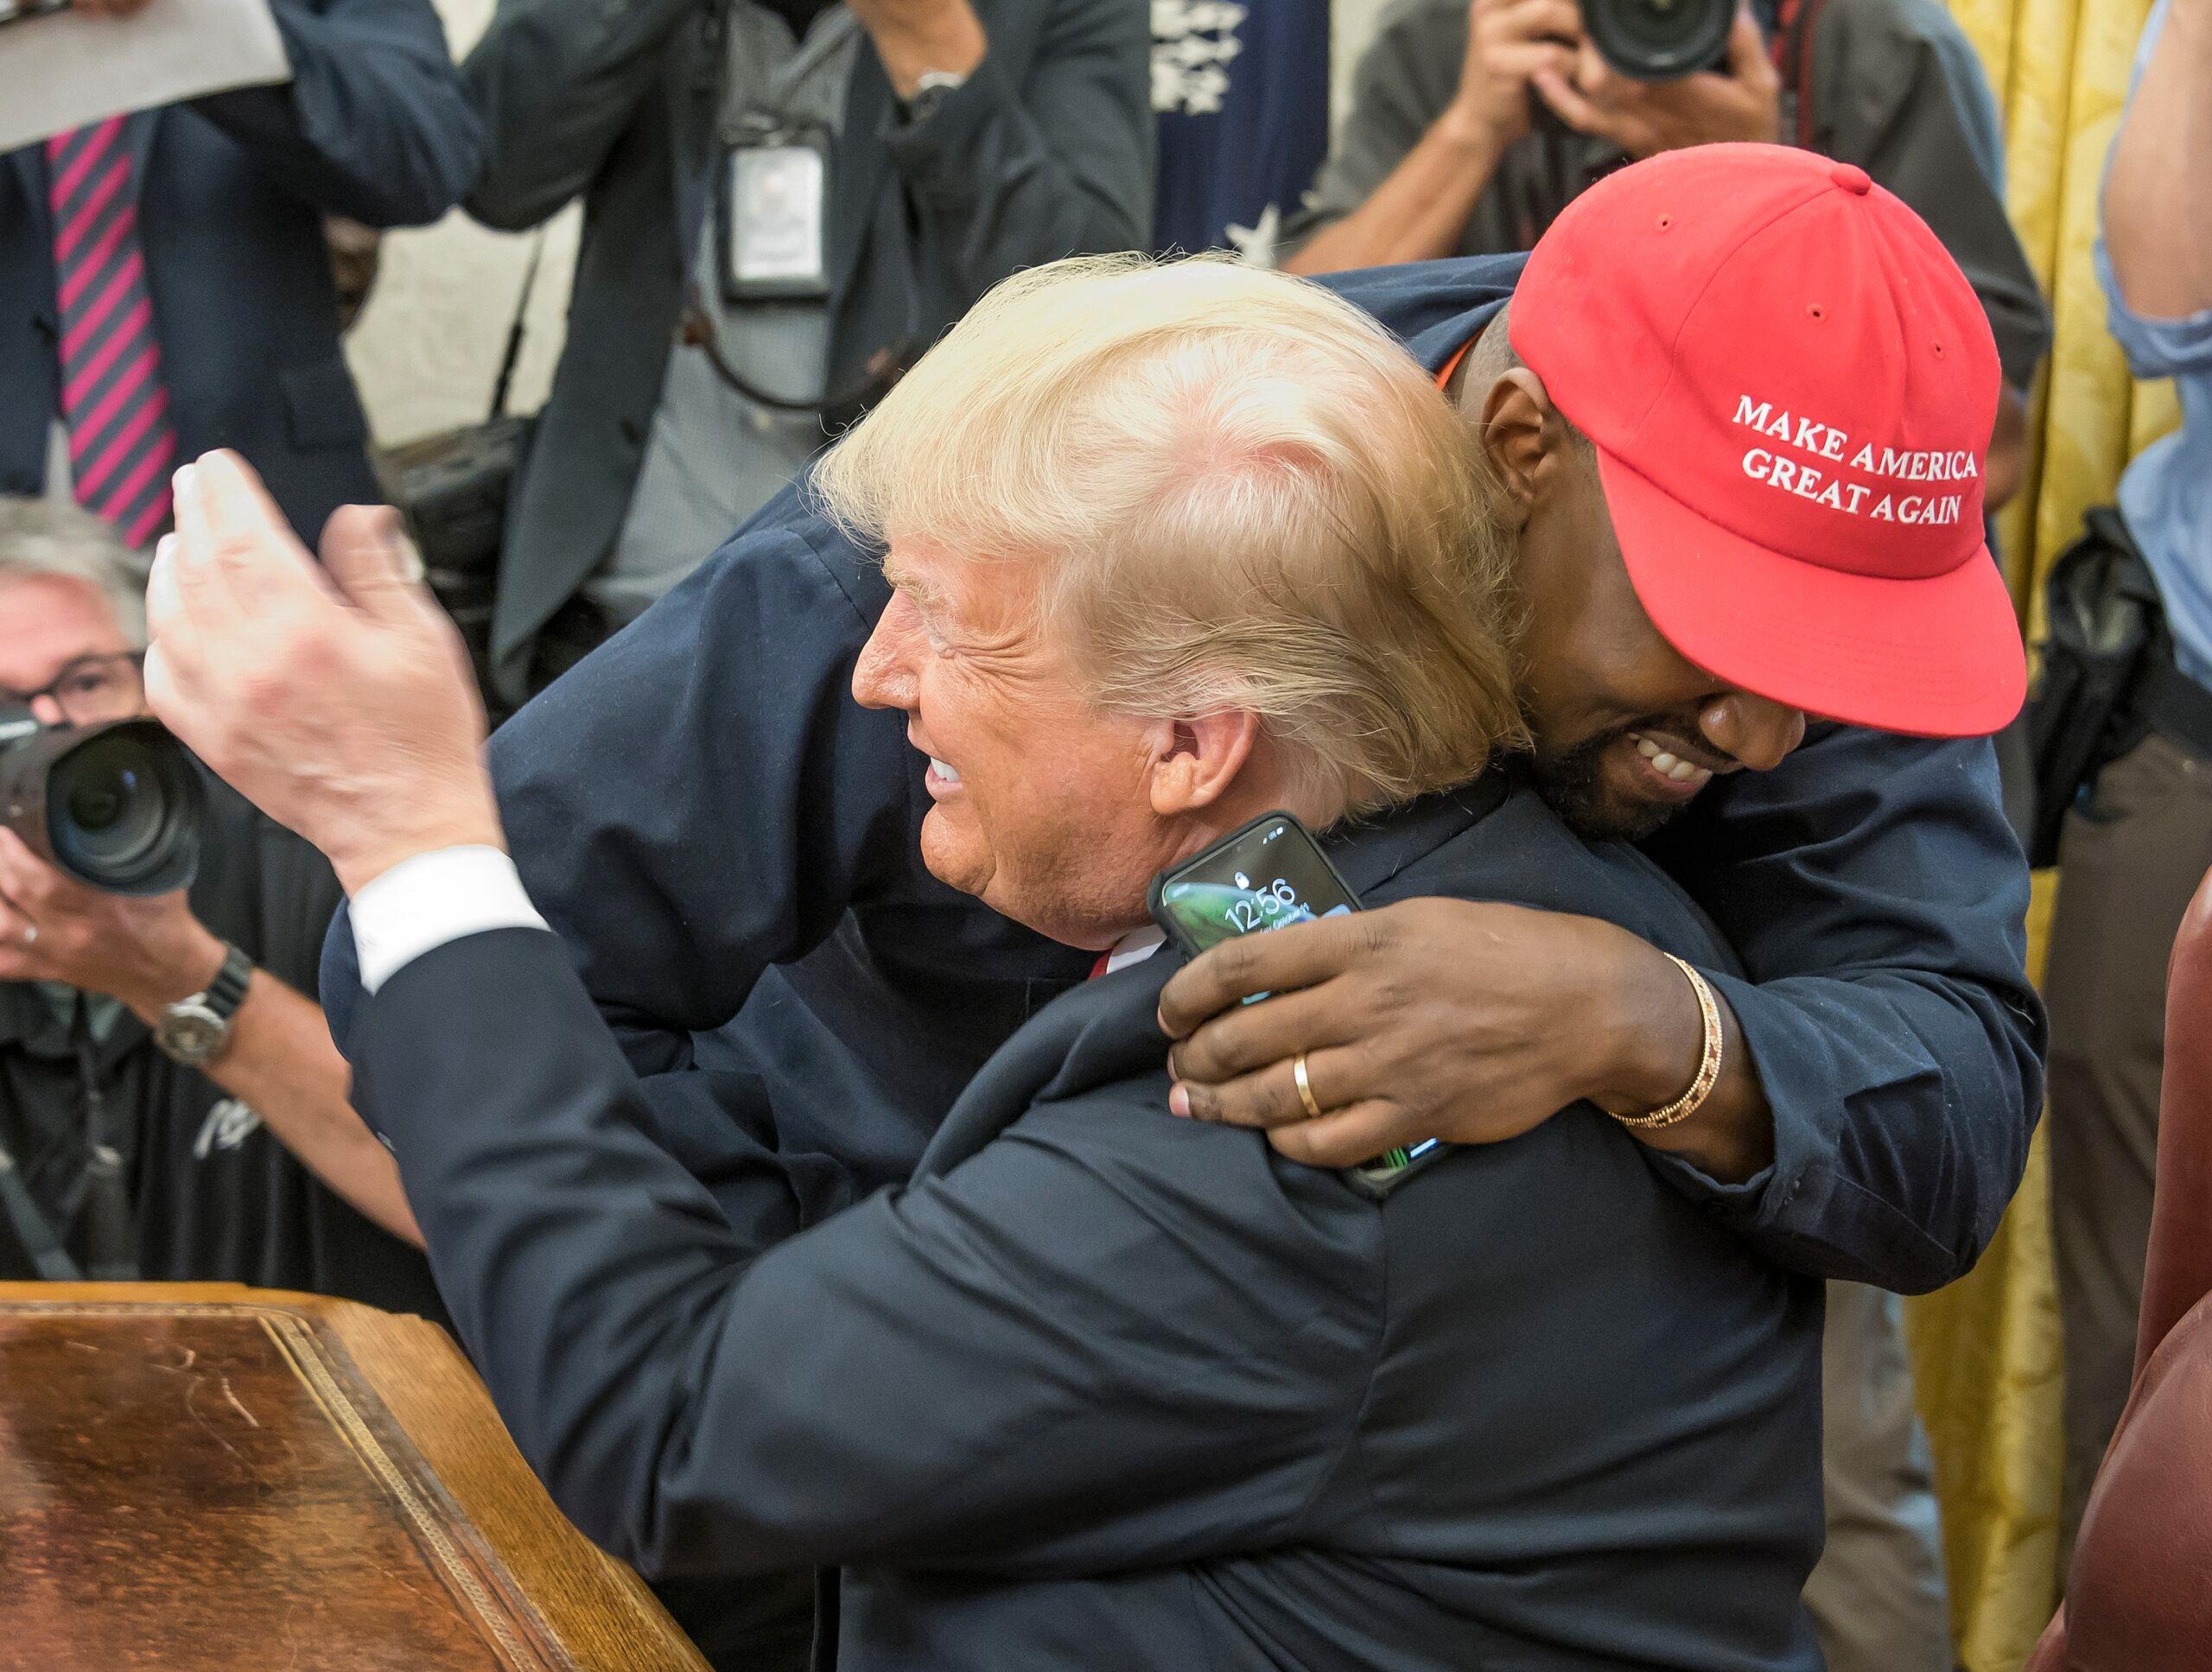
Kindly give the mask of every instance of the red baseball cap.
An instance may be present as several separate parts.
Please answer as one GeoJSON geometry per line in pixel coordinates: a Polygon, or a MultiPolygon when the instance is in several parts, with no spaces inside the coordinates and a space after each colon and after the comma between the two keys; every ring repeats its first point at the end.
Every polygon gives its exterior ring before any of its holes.
{"type": "Polygon", "coordinates": [[[2025,657],[2012,599],[1984,542],[1982,469],[2002,381],[1995,346],[1980,304],[1957,265],[1916,213],[1855,167],[1786,147],[1726,144],[1672,151],[1622,169],[1575,199],[1534,249],[1510,307],[1509,337],[1563,416],[1594,444],[1602,487],[1631,583],[1656,627],[1685,658],[1732,685],[1815,715],[1913,735],[1967,736],[1992,733],[2013,719],[2025,696],[2025,657]]]}

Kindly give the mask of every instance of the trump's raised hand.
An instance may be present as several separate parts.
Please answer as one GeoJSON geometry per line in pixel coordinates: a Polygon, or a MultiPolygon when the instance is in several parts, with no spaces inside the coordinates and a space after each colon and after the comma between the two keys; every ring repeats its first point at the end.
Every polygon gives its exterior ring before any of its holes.
{"type": "Polygon", "coordinates": [[[504,845],[495,806],[480,758],[484,717],[458,634],[419,582],[396,514],[382,508],[343,507],[325,529],[321,568],[295,537],[250,468],[231,453],[212,453],[177,474],[175,533],[162,542],[149,584],[147,693],[156,714],[228,783],[324,852],[349,893],[412,855],[461,844],[504,845]]]}

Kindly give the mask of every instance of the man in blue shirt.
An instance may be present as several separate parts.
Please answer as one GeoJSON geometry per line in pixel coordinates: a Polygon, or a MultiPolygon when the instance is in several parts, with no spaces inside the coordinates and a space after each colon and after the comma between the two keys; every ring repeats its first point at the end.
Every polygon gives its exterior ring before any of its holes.
{"type": "MultiPolygon", "coordinates": [[[[2048,985],[2052,1025],[2050,1083],[2053,1225],[2066,1354],[2066,1480],[2063,1533],[2069,1548],[2091,1482],[2128,1395],[2152,1206],[2168,951],[2189,900],[2212,861],[2212,732],[2175,716],[2101,772],[2090,800],[2068,815],[2059,851],[2063,879],[2053,926],[2048,985]]],[[[2178,673],[2212,697],[2212,7],[2201,0],[2159,0],[2139,48],[2134,89],[2107,167],[2097,262],[2111,328],[2139,378],[2173,377],[2184,410],[2182,429],[2146,448],[2126,472],[2118,493],[2120,513],[2158,583],[2178,673]]]]}

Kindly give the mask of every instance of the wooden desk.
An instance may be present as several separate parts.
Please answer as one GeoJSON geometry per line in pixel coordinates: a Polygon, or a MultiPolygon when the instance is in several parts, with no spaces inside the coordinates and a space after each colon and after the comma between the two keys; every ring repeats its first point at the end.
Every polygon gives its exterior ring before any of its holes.
{"type": "Polygon", "coordinates": [[[466,1359],[435,1326],[342,1301],[226,1285],[0,1285],[0,1669],[14,1672],[706,1672],[704,1662],[630,1570],[597,1553],[561,1516],[520,1459],[466,1359]]]}

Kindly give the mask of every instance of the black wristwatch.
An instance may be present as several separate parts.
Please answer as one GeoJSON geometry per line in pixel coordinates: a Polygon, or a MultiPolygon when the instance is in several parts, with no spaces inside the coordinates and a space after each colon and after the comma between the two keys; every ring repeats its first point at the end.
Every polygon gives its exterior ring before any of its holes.
{"type": "Polygon", "coordinates": [[[920,124],[929,119],[969,78],[965,73],[931,70],[924,72],[918,79],[917,90],[912,99],[899,101],[902,119],[909,126],[920,124]]]}
{"type": "Polygon", "coordinates": [[[168,1006],[153,1035],[156,1045],[170,1058],[187,1065],[203,1068],[218,1059],[229,1046],[232,1019],[246,996],[254,965],[251,959],[238,947],[226,944],[225,961],[206,990],[168,1006]]]}

